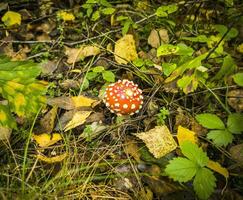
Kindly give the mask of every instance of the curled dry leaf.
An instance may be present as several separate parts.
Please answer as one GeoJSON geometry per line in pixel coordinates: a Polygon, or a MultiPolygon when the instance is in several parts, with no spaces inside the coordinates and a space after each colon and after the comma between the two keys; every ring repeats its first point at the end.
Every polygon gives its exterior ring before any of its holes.
{"type": "Polygon", "coordinates": [[[44,134],[37,135],[35,134],[32,136],[33,138],[39,146],[44,148],[47,147],[48,147],[56,143],[61,140],[62,140],[62,138],[60,134],[59,133],[55,133],[51,134],[43,133],[44,134]]]}
{"type": "Polygon", "coordinates": [[[48,157],[41,154],[39,154],[36,156],[37,158],[38,159],[45,162],[50,163],[54,163],[63,161],[68,155],[67,153],[63,153],[63,154],[56,156],[52,157],[48,157]]]}
{"type": "Polygon", "coordinates": [[[73,48],[65,47],[65,54],[66,54],[68,58],[67,63],[71,64],[79,61],[82,60],[87,57],[92,56],[98,55],[101,51],[100,50],[97,46],[91,45],[89,46],[82,46],[79,48],[73,48]]]}
{"type": "Polygon", "coordinates": [[[98,102],[98,101],[81,95],[80,96],[68,97],[63,97],[65,96],[53,98],[47,100],[47,104],[51,105],[52,106],[56,106],[63,109],[68,110],[70,110],[81,107],[91,107],[93,104],[98,102]]]}
{"type": "Polygon", "coordinates": [[[114,51],[115,57],[116,62],[120,64],[126,64],[129,62],[134,60],[138,58],[137,52],[136,49],[135,41],[132,34],[128,34],[121,38],[116,42],[114,51]]]}
{"type": "Polygon", "coordinates": [[[162,126],[157,126],[147,132],[143,132],[134,134],[136,136],[142,140],[143,140],[146,145],[151,153],[153,154],[155,158],[160,158],[164,156],[169,153],[175,149],[176,149],[177,145],[170,132],[166,125],[162,126]]]}
{"type": "Polygon", "coordinates": [[[148,44],[155,48],[158,48],[161,44],[165,44],[169,43],[169,39],[168,32],[166,29],[158,29],[160,30],[153,29],[150,33],[150,34],[148,38],[148,44]]]}

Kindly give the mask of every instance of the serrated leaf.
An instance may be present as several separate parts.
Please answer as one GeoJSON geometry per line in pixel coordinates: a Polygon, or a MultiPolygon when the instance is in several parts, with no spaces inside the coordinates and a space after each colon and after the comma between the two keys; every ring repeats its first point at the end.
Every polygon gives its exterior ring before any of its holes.
{"type": "Polygon", "coordinates": [[[206,114],[200,114],[196,115],[196,119],[199,123],[200,124],[204,127],[210,129],[224,129],[225,127],[224,123],[223,122],[217,115],[208,113],[204,113],[206,114]]]}
{"type": "Polygon", "coordinates": [[[233,139],[233,134],[226,130],[212,130],[207,134],[207,138],[212,140],[213,141],[215,145],[220,146],[226,146],[230,143],[231,143],[233,139]]]}
{"type": "Polygon", "coordinates": [[[197,138],[195,132],[192,131],[188,129],[181,126],[179,126],[178,129],[177,134],[177,138],[180,146],[181,145],[182,145],[183,142],[188,141],[189,141],[195,144],[196,142],[197,144],[197,138]]]}
{"type": "Polygon", "coordinates": [[[42,148],[48,147],[56,143],[61,140],[62,140],[62,138],[60,134],[58,133],[49,134],[45,133],[43,133],[39,135],[35,134],[32,136],[33,138],[40,147],[44,147],[42,148]]]}
{"type": "Polygon", "coordinates": [[[8,27],[15,25],[20,25],[21,23],[21,15],[19,13],[11,11],[7,11],[3,16],[2,19],[3,23],[8,27]]]}
{"type": "Polygon", "coordinates": [[[179,158],[175,158],[169,162],[170,163],[166,166],[165,171],[168,176],[176,181],[182,182],[186,182],[192,179],[195,175],[198,169],[198,165],[194,162],[186,158],[177,157],[179,158]]]}
{"type": "Polygon", "coordinates": [[[227,129],[231,132],[236,134],[240,134],[243,130],[243,114],[241,113],[232,113],[234,114],[230,114],[228,117],[227,124],[227,129]]]}
{"type": "Polygon", "coordinates": [[[200,166],[203,167],[207,165],[209,158],[208,158],[206,153],[200,148],[195,144],[189,141],[184,141],[180,146],[182,152],[184,156],[185,156],[192,161],[196,163],[200,166]]]}
{"type": "Polygon", "coordinates": [[[202,168],[197,171],[197,172],[194,179],[193,184],[194,189],[197,195],[200,199],[204,200],[208,199],[213,192],[215,187],[216,187],[216,179],[214,175],[213,176],[213,172],[206,168],[202,168]]]}
{"type": "Polygon", "coordinates": [[[220,163],[210,160],[209,159],[207,166],[209,168],[216,172],[217,172],[222,175],[227,179],[229,177],[229,173],[227,169],[221,166],[220,163]]]}
{"type": "Polygon", "coordinates": [[[109,71],[103,71],[102,74],[103,79],[107,81],[108,82],[115,82],[115,76],[113,72],[109,71]]]}
{"type": "Polygon", "coordinates": [[[156,126],[156,127],[152,129],[147,132],[144,132],[133,134],[137,137],[144,141],[149,150],[154,156],[156,158],[160,158],[172,151],[177,147],[177,145],[172,136],[169,130],[166,126],[156,126]]]}
{"type": "Polygon", "coordinates": [[[243,87],[243,73],[235,73],[237,74],[233,75],[233,79],[236,84],[242,87],[243,87]]]}

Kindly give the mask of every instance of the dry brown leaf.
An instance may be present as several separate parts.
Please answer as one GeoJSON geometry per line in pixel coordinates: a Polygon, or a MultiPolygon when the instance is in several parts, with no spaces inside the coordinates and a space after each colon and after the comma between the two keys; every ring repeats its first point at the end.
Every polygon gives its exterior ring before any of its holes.
{"type": "Polygon", "coordinates": [[[228,100],[229,105],[233,108],[238,112],[242,112],[243,110],[243,97],[242,99],[243,93],[243,89],[235,89],[237,90],[232,90],[228,93],[227,97],[228,96],[227,100],[228,100]]]}
{"type": "Polygon", "coordinates": [[[42,74],[46,75],[50,75],[56,70],[58,66],[58,62],[56,61],[52,61],[48,60],[50,61],[44,62],[45,63],[41,64],[42,70],[42,74]]]}
{"type": "Polygon", "coordinates": [[[242,163],[243,163],[243,143],[241,144],[235,145],[231,147],[229,151],[231,154],[232,158],[236,160],[237,162],[242,163]]]}
{"type": "Polygon", "coordinates": [[[136,136],[142,140],[143,140],[146,145],[151,153],[153,154],[155,158],[160,158],[169,153],[175,149],[176,149],[177,145],[170,132],[166,125],[162,126],[157,126],[147,132],[136,133],[135,136],[136,136]]]}
{"type": "Polygon", "coordinates": [[[181,126],[178,127],[177,137],[179,145],[180,145],[184,142],[186,141],[190,141],[195,144],[196,142],[197,144],[197,138],[195,132],[192,131],[188,129],[181,126]]]}
{"type": "Polygon", "coordinates": [[[51,105],[52,106],[56,106],[66,110],[71,110],[80,107],[89,107],[94,103],[99,101],[83,96],[81,95],[79,96],[71,97],[67,97],[61,96],[63,97],[58,97],[52,98],[47,100],[47,104],[51,105]]]}
{"type": "Polygon", "coordinates": [[[51,134],[43,133],[44,134],[37,135],[35,134],[32,136],[33,138],[39,146],[44,148],[47,147],[48,147],[56,143],[61,140],[62,140],[62,138],[60,134],[59,133],[55,133],[51,134]]]}
{"type": "Polygon", "coordinates": [[[51,133],[54,127],[55,119],[56,119],[57,111],[58,107],[56,106],[54,106],[50,111],[49,110],[47,114],[45,114],[45,115],[40,121],[41,131],[45,133],[51,133]]]}
{"type": "Polygon", "coordinates": [[[120,64],[126,64],[129,62],[134,60],[138,58],[137,52],[136,49],[135,41],[132,34],[127,34],[121,38],[116,42],[114,51],[115,57],[116,62],[120,64]]]}
{"type": "Polygon", "coordinates": [[[166,29],[158,29],[160,30],[153,29],[150,33],[149,37],[148,38],[148,44],[155,48],[158,48],[160,45],[169,43],[169,39],[168,32],[166,29]]]}
{"type": "Polygon", "coordinates": [[[128,140],[124,145],[124,151],[128,154],[132,156],[137,162],[138,162],[142,161],[140,160],[141,154],[139,151],[139,148],[136,141],[134,140],[128,140]]]}
{"type": "Polygon", "coordinates": [[[68,155],[67,153],[63,153],[63,154],[57,156],[51,157],[49,157],[39,154],[36,156],[37,158],[38,159],[45,162],[50,163],[54,163],[63,161],[68,155]]]}
{"type": "Polygon", "coordinates": [[[220,163],[210,160],[209,159],[207,166],[209,168],[216,172],[220,173],[222,175],[227,179],[229,177],[229,173],[227,169],[221,166],[220,163]]]}
{"type": "Polygon", "coordinates": [[[74,114],[71,120],[65,125],[64,130],[65,131],[67,131],[85,123],[86,119],[88,118],[92,111],[78,111],[75,113],[74,114]]]}
{"type": "Polygon", "coordinates": [[[9,140],[10,137],[12,132],[12,129],[11,129],[7,127],[0,126],[0,141],[3,140],[9,140]]]}
{"type": "Polygon", "coordinates": [[[97,46],[91,45],[89,46],[82,46],[79,48],[73,48],[65,47],[65,54],[66,54],[68,58],[67,63],[71,64],[79,61],[82,60],[87,57],[92,56],[98,55],[101,51],[100,50],[97,46]]]}

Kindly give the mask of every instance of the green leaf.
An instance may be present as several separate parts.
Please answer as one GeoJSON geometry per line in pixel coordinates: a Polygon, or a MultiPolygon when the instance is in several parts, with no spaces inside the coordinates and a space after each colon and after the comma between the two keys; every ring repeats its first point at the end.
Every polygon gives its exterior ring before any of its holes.
{"type": "Polygon", "coordinates": [[[243,87],[243,73],[235,73],[237,74],[233,75],[233,79],[236,84],[242,87],[243,87]]]}
{"type": "Polygon", "coordinates": [[[9,27],[15,25],[20,25],[21,23],[21,15],[19,13],[11,11],[7,11],[2,17],[2,21],[5,25],[5,26],[9,27]]]}
{"type": "Polygon", "coordinates": [[[14,119],[13,116],[12,116],[8,105],[1,105],[0,103],[0,126],[12,128],[16,128],[16,124],[14,119]]]}
{"type": "Polygon", "coordinates": [[[103,79],[109,82],[115,82],[115,76],[113,72],[109,71],[103,71],[102,73],[103,79]]]}
{"type": "Polygon", "coordinates": [[[172,5],[163,6],[159,7],[156,11],[156,15],[159,17],[167,17],[168,15],[169,14],[174,13],[176,10],[177,12],[178,6],[174,4],[170,4],[172,5]]]}
{"type": "Polygon", "coordinates": [[[100,17],[100,11],[96,10],[98,11],[95,11],[92,15],[91,20],[93,21],[97,21],[100,17]]]}
{"type": "Polygon", "coordinates": [[[145,65],[145,61],[143,59],[139,58],[138,58],[134,60],[133,63],[136,67],[143,67],[141,66],[145,65]]]}
{"type": "Polygon", "coordinates": [[[164,75],[168,76],[176,69],[177,65],[176,63],[163,63],[162,66],[162,68],[164,75]]]}
{"type": "Polygon", "coordinates": [[[190,47],[189,47],[186,45],[182,43],[180,43],[176,46],[179,48],[177,52],[176,51],[176,55],[193,56],[192,55],[194,51],[194,49],[190,47]]]}
{"type": "Polygon", "coordinates": [[[110,15],[114,13],[115,12],[115,8],[105,8],[100,11],[105,15],[110,15]]]}
{"type": "MultiPolygon", "coordinates": [[[[228,29],[225,25],[217,24],[219,25],[214,25],[215,30],[219,32],[219,36],[222,37],[223,37],[223,36],[228,30],[228,29]]],[[[238,34],[238,30],[234,28],[231,28],[229,32],[227,34],[225,38],[225,40],[229,40],[236,37],[238,34]]]]}
{"type": "Polygon", "coordinates": [[[93,68],[92,71],[96,73],[100,73],[104,71],[106,69],[102,66],[97,66],[93,68]]]}
{"type": "Polygon", "coordinates": [[[93,81],[98,75],[96,72],[88,72],[86,76],[87,80],[93,81]]]}
{"type": "Polygon", "coordinates": [[[193,184],[194,189],[197,195],[200,199],[204,200],[208,199],[213,192],[215,187],[216,187],[216,179],[212,171],[206,168],[202,168],[197,171],[197,172],[194,179],[193,184]]]}
{"type": "Polygon", "coordinates": [[[131,26],[132,22],[129,18],[128,21],[127,19],[123,25],[122,30],[122,34],[123,36],[126,35],[129,30],[130,26],[131,26]]]}
{"type": "Polygon", "coordinates": [[[243,130],[243,114],[241,113],[233,113],[235,114],[231,114],[228,116],[227,125],[227,129],[231,132],[236,134],[240,134],[243,130]]]}
{"type": "Polygon", "coordinates": [[[233,137],[232,133],[227,130],[212,130],[208,132],[207,137],[207,138],[212,140],[215,145],[220,146],[225,146],[225,147],[230,143],[232,142],[233,138],[233,137]]]}
{"type": "Polygon", "coordinates": [[[195,144],[189,141],[186,141],[182,143],[180,147],[183,154],[185,156],[192,161],[196,163],[201,167],[203,167],[207,165],[209,158],[208,158],[206,153],[200,148],[195,144]]]}
{"type": "Polygon", "coordinates": [[[217,115],[208,113],[204,113],[206,114],[200,114],[196,115],[196,119],[199,123],[200,124],[204,127],[210,129],[224,129],[225,127],[224,123],[223,122],[217,115]]]}
{"type": "Polygon", "coordinates": [[[192,179],[195,175],[198,169],[198,168],[197,164],[192,161],[185,158],[177,157],[179,158],[175,158],[169,162],[165,169],[165,172],[168,176],[176,181],[182,182],[186,182],[192,179]]]}
{"type": "Polygon", "coordinates": [[[103,6],[108,7],[112,7],[112,5],[106,0],[99,0],[99,3],[103,6]]]}
{"type": "Polygon", "coordinates": [[[208,39],[206,35],[199,35],[195,37],[183,37],[180,39],[189,41],[193,42],[197,42],[204,43],[208,41],[208,39]]]}
{"type": "Polygon", "coordinates": [[[180,48],[174,45],[168,44],[164,44],[162,45],[159,47],[158,46],[157,53],[157,57],[162,56],[169,55],[177,53],[177,52],[179,49],[180,48]]]}

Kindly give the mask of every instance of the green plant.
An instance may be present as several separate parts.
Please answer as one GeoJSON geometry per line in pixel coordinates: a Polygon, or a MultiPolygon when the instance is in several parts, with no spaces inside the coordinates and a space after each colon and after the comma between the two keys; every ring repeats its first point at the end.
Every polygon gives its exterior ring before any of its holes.
{"type": "Polygon", "coordinates": [[[164,107],[163,106],[160,110],[160,111],[157,115],[157,124],[160,125],[164,125],[165,124],[165,120],[168,116],[169,114],[169,110],[164,107]]]}
{"type": "Polygon", "coordinates": [[[36,77],[40,74],[41,70],[39,65],[31,61],[10,61],[10,59],[4,56],[0,56],[0,94],[6,101],[2,101],[2,104],[0,106],[0,125],[12,128],[16,128],[16,123],[13,117],[12,112],[16,113],[19,116],[23,116],[28,117],[37,112],[45,101],[45,97],[43,95],[46,91],[46,87],[44,82],[36,80],[36,77]]]}
{"type": "Polygon", "coordinates": [[[122,16],[118,16],[116,19],[116,21],[120,22],[122,26],[122,35],[124,36],[128,32],[130,27],[131,27],[135,29],[138,27],[136,23],[134,22],[130,16],[126,16],[120,15],[122,16]]]}
{"type": "Polygon", "coordinates": [[[226,126],[223,122],[217,115],[208,113],[204,113],[206,114],[202,114],[196,115],[196,120],[204,127],[211,130],[207,133],[207,138],[212,140],[216,146],[226,146],[230,143],[231,143],[234,137],[233,133],[234,134],[241,134],[243,130],[243,114],[239,113],[234,113],[229,115],[227,121],[226,126]]]}
{"type": "Polygon", "coordinates": [[[201,199],[208,199],[213,192],[216,185],[216,179],[212,171],[206,167],[208,163],[209,159],[205,152],[195,144],[188,141],[184,141],[180,146],[182,153],[186,158],[182,157],[178,157],[171,160],[165,169],[166,174],[171,178],[176,181],[183,182],[187,182],[193,180],[193,187],[197,195],[201,199]]]}

